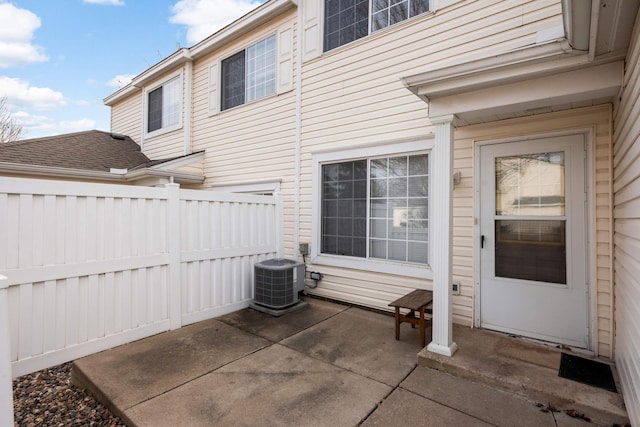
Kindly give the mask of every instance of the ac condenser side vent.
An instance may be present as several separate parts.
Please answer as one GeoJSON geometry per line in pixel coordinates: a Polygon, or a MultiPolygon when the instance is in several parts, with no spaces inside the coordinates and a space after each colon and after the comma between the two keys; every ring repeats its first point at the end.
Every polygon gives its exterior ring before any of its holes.
{"type": "Polygon", "coordinates": [[[304,289],[305,264],[297,261],[281,258],[275,258],[256,263],[254,267],[254,302],[259,305],[273,309],[283,309],[299,302],[298,293],[304,289]]]}

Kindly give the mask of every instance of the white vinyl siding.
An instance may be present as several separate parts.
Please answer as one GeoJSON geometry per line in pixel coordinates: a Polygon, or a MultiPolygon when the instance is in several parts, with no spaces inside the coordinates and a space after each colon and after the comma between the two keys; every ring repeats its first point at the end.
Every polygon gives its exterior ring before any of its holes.
{"type": "Polygon", "coordinates": [[[179,120],[177,124],[155,131],[150,133],[146,132],[147,128],[146,105],[144,107],[145,114],[141,119],[141,127],[143,127],[143,139],[142,143],[143,151],[149,158],[156,159],[168,158],[185,154],[185,133],[182,124],[183,118],[183,114],[186,114],[185,104],[187,97],[183,96],[185,84],[185,78],[182,78],[183,70],[178,71],[164,76],[148,84],[142,94],[144,104],[149,92],[161,86],[171,82],[180,82],[172,88],[180,92],[180,103],[171,108],[175,118],[175,111],[177,110],[179,116],[179,120]],[[179,75],[181,77],[176,80],[179,75]]]}
{"type": "Polygon", "coordinates": [[[200,188],[210,188],[248,186],[268,180],[281,183],[279,191],[283,194],[284,212],[284,228],[285,256],[294,258],[298,253],[293,251],[294,219],[295,129],[295,93],[290,90],[293,86],[296,45],[295,28],[295,8],[250,33],[196,61],[193,72],[193,114],[192,151],[206,150],[203,174],[208,178],[200,188]],[[221,113],[212,100],[220,99],[220,90],[210,83],[219,81],[220,60],[276,33],[280,34],[278,42],[278,52],[282,67],[290,67],[288,73],[289,82],[287,91],[221,113]],[[281,47],[283,43],[287,44],[286,54],[281,47]],[[219,76],[212,80],[212,75],[219,76]]]}
{"type": "MultiPolygon", "coordinates": [[[[404,88],[400,79],[423,70],[425,66],[461,62],[535,44],[538,31],[562,25],[561,4],[559,0],[532,1],[509,4],[497,1],[459,2],[438,10],[436,14],[426,14],[363,38],[346,47],[332,50],[315,59],[305,44],[303,51],[309,59],[303,64],[302,87],[302,141],[300,229],[300,241],[315,245],[317,241],[312,224],[314,210],[313,199],[307,196],[313,192],[313,153],[319,150],[343,149],[428,139],[435,129],[429,124],[427,104],[404,88]]],[[[431,288],[430,273],[414,277],[392,272],[382,273],[353,267],[310,264],[309,268],[324,273],[321,285],[310,293],[386,310],[388,302],[417,288],[431,288]]],[[[473,313],[473,261],[464,257],[473,254],[473,232],[467,234],[466,229],[473,230],[473,188],[467,174],[462,186],[456,186],[454,204],[454,278],[466,285],[459,296],[454,296],[453,318],[456,323],[472,325],[473,313]],[[471,199],[458,199],[459,194],[467,194],[471,199]],[[460,226],[466,231],[461,235],[460,226]]],[[[310,10],[311,6],[304,3],[304,25],[312,25],[315,21],[310,10]]],[[[461,161],[472,168],[473,156],[466,152],[470,156],[461,161]]],[[[459,146],[456,140],[455,155],[459,154],[459,146]]]]}
{"type": "Polygon", "coordinates": [[[141,140],[142,130],[142,124],[143,105],[142,103],[141,90],[121,101],[111,107],[111,132],[129,136],[139,144],[141,140]]]}
{"type": "Polygon", "coordinates": [[[636,25],[627,57],[622,96],[616,110],[615,119],[616,127],[614,135],[614,157],[613,161],[615,201],[614,206],[615,227],[616,341],[616,362],[626,406],[632,425],[640,425],[640,340],[640,142],[640,53],[640,27],[636,18],[636,25]]]}

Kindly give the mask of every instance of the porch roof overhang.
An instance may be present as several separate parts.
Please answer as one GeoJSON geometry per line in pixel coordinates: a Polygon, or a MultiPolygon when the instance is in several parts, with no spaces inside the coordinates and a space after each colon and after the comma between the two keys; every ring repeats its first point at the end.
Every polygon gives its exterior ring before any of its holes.
{"type": "Polygon", "coordinates": [[[558,34],[552,31],[541,33],[545,36],[535,44],[489,57],[434,67],[401,79],[405,86],[429,105],[429,115],[432,119],[443,116],[454,115],[454,125],[460,126],[610,102],[617,96],[622,85],[624,62],[640,0],[616,1],[594,0],[586,6],[582,0],[562,0],[564,30],[558,34]]]}
{"type": "Polygon", "coordinates": [[[433,118],[448,115],[454,115],[454,125],[461,126],[564,109],[612,101],[619,91],[623,80],[624,61],[613,56],[594,61],[590,60],[588,53],[575,53],[565,39],[554,42],[450,67],[426,72],[403,78],[405,86],[428,104],[429,116],[433,118]]]}

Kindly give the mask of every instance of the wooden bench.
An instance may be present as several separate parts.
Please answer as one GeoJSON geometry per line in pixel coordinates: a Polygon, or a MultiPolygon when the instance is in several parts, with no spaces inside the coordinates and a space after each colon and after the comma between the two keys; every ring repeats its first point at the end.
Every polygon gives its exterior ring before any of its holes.
{"type": "Polygon", "coordinates": [[[404,322],[410,323],[414,329],[415,325],[419,325],[420,329],[421,346],[425,348],[426,342],[426,329],[425,312],[432,315],[432,309],[426,307],[432,304],[433,298],[432,291],[422,290],[415,290],[410,293],[392,302],[388,305],[395,308],[395,337],[398,341],[400,337],[400,324],[404,322]],[[400,308],[410,310],[405,316],[400,313],[400,308]],[[416,310],[419,314],[419,318],[415,317],[416,310]]]}

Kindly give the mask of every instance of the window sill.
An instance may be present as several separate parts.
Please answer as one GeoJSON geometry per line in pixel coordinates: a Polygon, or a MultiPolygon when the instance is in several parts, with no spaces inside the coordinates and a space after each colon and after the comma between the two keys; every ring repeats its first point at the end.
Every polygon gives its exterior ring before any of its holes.
{"type": "MultiPolygon", "coordinates": [[[[319,57],[322,57],[345,50],[347,50],[342,48],[352,48],[358,45],[374,40],[392,32],[401,31],[406,28],[417,24],[423,21],[431,18],[435,15],[435,11],[429,11],[424,13],[407,19],[372,32],[360,38],[334,48],[326,51],[323,50],[319,57]]],[[[324,42],[324,37],[322,37],[322,45],[324,42]]]]}
{"type": "Polygon", "coordinates": [[[224,113],[240,110],[244,107],[251,106],[270,99],[276,98],[281,94],[277,93],[273,93],[257,99],[229,108],[215,112],[210,112],[209,115],[210,117],[221,114],[226,114],[224,113]]]}
{"type": "Polygon", "coordinates": [[[156,130],[151,132],[145,132],[144,136],[145,140],[149,139],[169,133],[178,130],[182,128],[182,124],[180,123],[178,124],[159,129],[156,130]]]}
{"type": "Polygon", "coordinates": [[[354,257],[339,256],[323,254],[319,254],[312,257],[311,263],[318,265],[324,265],[328,266],[370,271],[380,273],[427,279],[432,279],[433,275],[431,267],[427,265],[423,266],[412,264],[373,259],[361,259],[354,257]]]}

